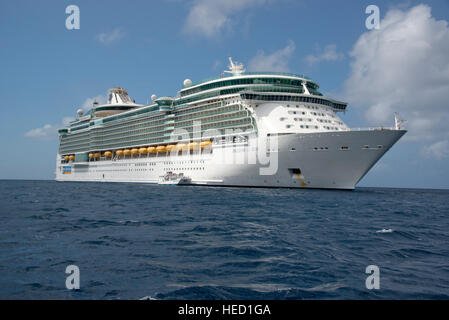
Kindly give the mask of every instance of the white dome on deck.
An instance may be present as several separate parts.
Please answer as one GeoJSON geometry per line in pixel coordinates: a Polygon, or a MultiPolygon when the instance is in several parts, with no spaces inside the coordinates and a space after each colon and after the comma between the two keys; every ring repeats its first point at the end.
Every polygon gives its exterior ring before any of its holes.
{"type": "Polygon", "coordinates": [[[184,80],[183,84],[186,88],[187,87],[192,85],[192,80],[187,78],[187,79],[184,80]]]}

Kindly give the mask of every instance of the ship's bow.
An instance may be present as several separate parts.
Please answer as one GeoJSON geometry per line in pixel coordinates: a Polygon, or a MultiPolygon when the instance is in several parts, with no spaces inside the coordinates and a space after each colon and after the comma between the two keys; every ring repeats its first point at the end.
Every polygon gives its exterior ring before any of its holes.
{"type": "Polygon", "coordinates": [[[286,171],[293,179],[301,179],[301,185],[305,187],[318,188],[349,189],[354,189],[356,185],[374,165],[406,132],[405,130],[382,129],[307,134],[297,134],[284,137],[280,137],[280,157],[282,170],[286,171]]]}

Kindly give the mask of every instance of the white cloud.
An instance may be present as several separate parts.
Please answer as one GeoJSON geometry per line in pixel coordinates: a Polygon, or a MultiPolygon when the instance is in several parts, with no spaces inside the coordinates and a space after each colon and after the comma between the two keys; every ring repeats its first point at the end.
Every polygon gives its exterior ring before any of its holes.
{"type": "Polygon", "coordinates": [[[424,155],[430,158],[435,158],[439,160],[446,159],[444,158],[449,158],[449,141],[445,140],[443,140],[434,143],[428,146],[423,148],[422,151],[424,155]]]}
{"type": "Polygon", "coordinates": [[[62,120],[62,126],[68,126],[70,123],[71,122],[75,120],[75,118],[73,117],[64,117],[62,120]]]}
{"type": "Polygon", "coordinates": [[[340,60],[344,58],[344,54],[337,52],[335,44],[328,44],[322,52],[314,55],[311,54],[305,57],[306,61],[309,65],[312,65],[321,61],[335,61],[340,60]]]}
{"type": "Polygon", "coordinates": [[[124,37],[124,33],[122,29],[120,28],[115,28],[115,29],[108,33],[101,33],[96,36],[97,39],[100,43],[105,44],[109,44],[117,41],[123,38],[124,37]]]}
{"type": "MultiPolygon", "coordinates": [[[[47,124],[39,128],[32,129],[28,131],[24,134],[25,137],[34,139],[43,140],[48,140],[52,139],[57,138],[58,134],[58,129],[66,127],[77,118],[68,116],[62,119],[61,123],[55,124],[47,124]]],[[[96,101],[100,104],[105,104],[107,100],[106,95],[98,95],[91,98],[87,98],[83,103],[81,107],[85,112],[91,109],[94,101],[96,101]]],[[[74,114],[75,112],[78,110],[74,110],[74,114]]]]}
{"type": "Polygon", "coordinates": [[[57,128],[53,125],[49,124],[47,124],[43,126],[43,127],[30,130],[24,134],[25,137],[39,139],[46,139],[55,137],[56,135],[57,128]]]}
{"type": "Polygon", "coordinates": [[[98,95],[96,96],[91,98],[87,98],[84,102],[81,107],[84,111],[87,111],[91,109],[95,101],[99,103],[100,105],[102,104],[106,104],[107,100],[107,96],[105,95],[98,95]]]}
{"type": "Polygon", "coordinates": [[[437,141],[449,137],[449,68],[449,30],[447,21],[442,20],[438,21],[432,17],[430,7],[426,5],[418,5],[407,10],[391,9],[381,22],[380,29],[367,32],[362,34],[354,46],[351,55],[354,59],[351,65],[351,74],[345,84],[345,90],[344,99],[355,105],[365,107],[366,111],[365,115],[370,122],[377,124],[391,123],[394,111],[399,112],[402,118],[407,120],[406,126],[409,131],[405,138],[409,140],[418,140],[437,141]]]}
{"type": "Polygon", "coordinates": [[[64,117],[61,122],[62,123],[56,124],[47,124],[39,128],[37,128],[27,131],[24,135],[25,137],[40,140],[49,140],[57,138],[58,134],[58,129],[68,126],[70,122],[75,120],[75,118],[73,117],[64,117]]]}
{"type": "Polygon", "coordinates": [[[213,64],[212,69],[215,71],[223,65],[223,62],[222,61],[217,59],[218,60],[215,60],[213,64]]]}
{"type": "Polygon", "coordinates": [[[257,53],[257,55],[250,60],[248,65],[248,69],[252,71],[270,71],[285,72],[289,71],[288,64],[290,58],[295,49],[295,45],[293,41],[289,41],[287,45],[283,48],[270,54],[266,55],[264,51],[262,50],[257,53]]]}
{"type": "Polygon", "coordinates": [[[210,38],[218,34],[225,29],[234,27],[238,22],[238,13],[253,6],[261,5],[267,2],[267,0],[195,0],[189,12],[184,28],[184,32],[191,34],[198,34],[210,38]]]}

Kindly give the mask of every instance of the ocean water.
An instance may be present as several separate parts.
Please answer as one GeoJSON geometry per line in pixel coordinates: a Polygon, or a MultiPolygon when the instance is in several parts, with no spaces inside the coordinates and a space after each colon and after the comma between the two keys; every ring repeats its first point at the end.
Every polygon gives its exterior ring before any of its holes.
{"type": "Polygon", "coordinates": [[[449,299],[449,191],[375,188],[359,188],[353,191],[229,188],[100,183],[58,183],[51,181],[0,181],[0,299],[7,299],[320,299],[449,299]],[[76,264],[80,271],[80,290],[70,291],[65,288],[66,266],[76,264]],[[368,290],[365,285],[367,265],[377,265],[380,271],[380,289],[368,290]]]}

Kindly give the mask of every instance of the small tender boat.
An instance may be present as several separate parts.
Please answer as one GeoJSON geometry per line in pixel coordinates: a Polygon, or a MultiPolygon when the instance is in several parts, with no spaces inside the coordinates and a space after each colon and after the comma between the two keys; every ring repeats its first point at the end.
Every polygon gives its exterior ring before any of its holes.
{"type": "Polygon", "coordinates": [[[183,185],[190,184],[192,180],[188,177],[184,176],[183,172],[178,174],[176,173],[172,173],[174,172],[170,171],[165,174],[166,175],[161,176],[159,182],[158,180],[158,184],[177,185],[183,185]]]}

